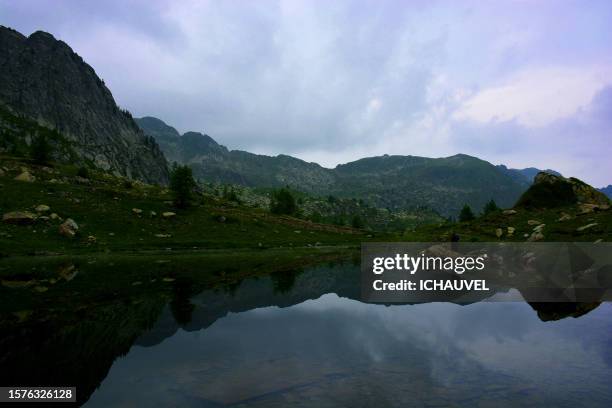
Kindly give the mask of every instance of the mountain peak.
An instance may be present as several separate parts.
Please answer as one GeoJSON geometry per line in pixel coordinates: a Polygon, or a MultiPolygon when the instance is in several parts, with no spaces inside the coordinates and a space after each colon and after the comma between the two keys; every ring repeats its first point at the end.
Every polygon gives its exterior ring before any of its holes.
{"type": "Polygon", "coordinates": [[[44,31],[38,30],[31,34],[28,38],[28,39],[33,40],[42,40],[52,42],[58,41],[53,35],[49,33],[44,31]]]}
{"type": "MultiPolygon", "coordinates": [[[[11,29],[0,27],[0,103],[16,114],[34,120],[42,126],[55,130],[65,138],[80,159],[117,174],[150,182],[168,182],[167,163],[157,144],[139,129],[129,112],[118,107],[111,93],[92,68],[65,43],[45,31],[36,31],[27,38],[11,29]]],[[[0,128],[10,128],[10,123],[4,123],[0,118],[0,128]]]]}

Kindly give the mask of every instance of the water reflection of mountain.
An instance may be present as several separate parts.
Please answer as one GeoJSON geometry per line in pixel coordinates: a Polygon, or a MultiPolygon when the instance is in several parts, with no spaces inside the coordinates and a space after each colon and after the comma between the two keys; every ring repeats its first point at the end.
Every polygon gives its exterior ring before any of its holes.
{"type": "MultiPolygon", "coordinates": [[[[48,306],[49,319],[29,324],[9,325],[3,317],[0,332],[0,383],[4,385],[76,385],[78,401],[84,403],[104,379],[116,358],[126,354],[134,344],[147,347],[156,345],[175,334],[179,328],[189,331],[203,330],[229,314],[273,306],[282,308],[292,306],[328,293],[334,293],[341,297],[358,300],[360,295],[359,267],[349,262],[312,267],[292,272],[285,271],[263,277],[246,279],[241,282],[198,292],[199,287],[188,280],[177,279],[173,284],[172,295],[149,293],[124,300],[103,302],[85,307],[73,306],[67,311],[60,302],[48,306]]],[[[545,303],[531,305],[542,320],[559,319],[568,316],[579,316],[595,308],[599,304],[562,304],[545,303]]]]}

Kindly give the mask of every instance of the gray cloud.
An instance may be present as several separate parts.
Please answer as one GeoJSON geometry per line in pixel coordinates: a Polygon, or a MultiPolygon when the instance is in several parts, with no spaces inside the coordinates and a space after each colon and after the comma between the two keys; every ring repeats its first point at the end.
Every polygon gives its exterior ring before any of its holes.
{"type": "Polygon", "coordinates": [[[93,66],[113,92],[119,104],[137,115],[155,115],[182,131],[195,130],[206,132],[226,146],[270,154],[287,153],[330,166],[367,155],[390,153],[441,156],[462,152],[514,166],[552,167],[598,185],[610,183],[612,165],[599,162],[610,154],[610,116],[594,113],[598,109],[610,109],[602,90],[612,82],[608,80],[612,62],[608,23],[612,17],[610,2],[590,2],[588,7],[578,2],[524,4],[513,2],[460,2],[343,1],[324,4],[312,1],[220,2],[125,1],[93,2],[71,1],[0,1],[1,22],[28,34],[40,28],[66,41],[93,66]],[[562,90],[566,77],[551,82],[541,72],[579,73],[594,73],[586,84],[587,94],[578,81],[574,93],[562,90]],[[534,88],[541,88],[540,120],[535,122],[529,109],[520,110],[534,88]],[[553,100],[565,101],[559,109],[550,107],[551,116],[542,113],[553,100]],[[518,92],[505,92],[511,86],[523,87],[518,92]],[[485,101],[466,110],[475,101],[485,101]]]}

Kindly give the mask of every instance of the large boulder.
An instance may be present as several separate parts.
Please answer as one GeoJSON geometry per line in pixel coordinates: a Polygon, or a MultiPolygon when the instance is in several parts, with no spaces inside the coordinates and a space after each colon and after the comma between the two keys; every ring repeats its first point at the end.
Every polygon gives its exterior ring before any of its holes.
{"type": "Polygon", "coordinates": [[[71,238],[75,236],[77,233],[79,229],[78,225],[73,219],[69,218],[59,226],[59,233],[64,236],[71,238]]]}
{"type": "Polygon", "coordinates": [[[28,171],[24,171],[14,178],[14,180],[19,181],[27,182],[31,182],[35,181],[35,177],[29,172],[28,171]]]}
{"type": "Polygon", "coordinates": [[[34,223],[36,220],[36,215],[30,212],[14,211],[16,212],[10,212],[4,214],[2,219],[4,223],[22,225],[34,223]]]}
{"type": "Polygon", "coordinates": [[[575,205],[588,206],[595,209],[609,209],[610,202],[606,195],[578,179],[572,177],[568,178],[544,172],[539,172],[535,178],[533,184],[521,197],[518,201],[515,207],[535,208],[551,208],[575,205]]]}

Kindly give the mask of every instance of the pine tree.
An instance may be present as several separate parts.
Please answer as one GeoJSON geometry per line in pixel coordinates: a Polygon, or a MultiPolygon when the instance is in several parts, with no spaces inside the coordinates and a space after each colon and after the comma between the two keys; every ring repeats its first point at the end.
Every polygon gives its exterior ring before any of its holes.
{"type": "Polygon", "coordinates": [[[364,227],[363,221],[359,215],[354,215],[352,219],[351,224],[353,228],[360,229],[364,227]]]}
{"type": "Polygon", "coordinates": [[[170,188],[174,195],[174,203],[176,207],[183,208],[187,207],[192,196],[192,191],[196,185],[196,183],[193,177],[191,168],[187,166],[178,166],[174,166],[171,173],[170,188]]]}
{"type": "Polygon", "coordinates": [[[473,220],[475,217],[471,208],[469,205],[465,204],[461,211],[459,215],[459,221],[462,222],[473,220]]]}
{"type": "Polygon", "coordinates": [[[483,214],[486,215],[500,210],[500,209],[497,205],[493,199],[490,200],[490,201],[486,203],[483,209],[483,214]]]}
{"type": "Polygon", "coordinates": [[[44,135],[39,135],[33,139],[30,148],[30,154],[32,158],[39,164],[47,164],[51,157],[52,148],[47,139],[44,135]]]}
{"type": "Polygon", "coordinates": [[[278,214],[293,215],[297,213],[298,209],[295,198],[288,189],[284,188],[279,190],[272,193],[272,198],[270,206],[271,213],[278,214]]]}

